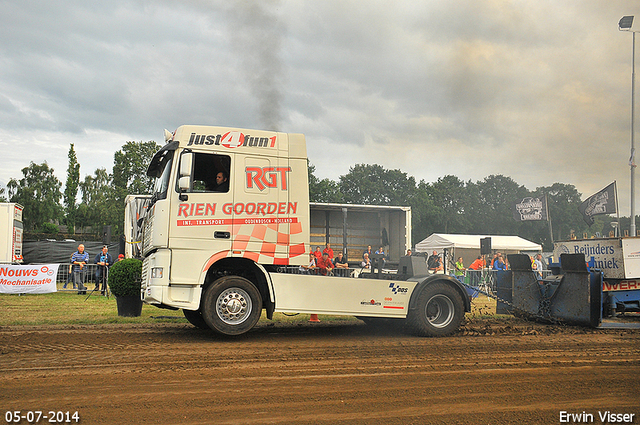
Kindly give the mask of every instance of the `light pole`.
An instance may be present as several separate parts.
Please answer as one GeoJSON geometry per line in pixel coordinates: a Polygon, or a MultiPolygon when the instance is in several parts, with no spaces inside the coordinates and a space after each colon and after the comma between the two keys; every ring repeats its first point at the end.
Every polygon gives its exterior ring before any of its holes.
{"type": "Polygon", "coordinates": [[[631,207],[630,216],[630,236],[636,236],[635,207],[635,168],[636,166],[634,160],[635,153],[634,140],[634,121],[635,87],[635,33],[637,32],[632,29],[633,26],[634,16],[625,16],[620,19],[618,26],[620,31],[628,31],[632,33],[632,79],[631,102],[631,153],[629,162],[630,166],[631,207]]]}

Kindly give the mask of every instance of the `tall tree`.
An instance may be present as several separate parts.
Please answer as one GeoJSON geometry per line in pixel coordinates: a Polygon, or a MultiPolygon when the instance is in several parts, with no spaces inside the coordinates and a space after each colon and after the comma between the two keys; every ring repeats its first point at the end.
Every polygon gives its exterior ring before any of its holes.
{"type": "Polygon", "coordinates": [[[75,226],[76,202],[80,177],[80,165],[79,165],[73,143],[71,143],[68,155],[69,163],[68,161],[67,177],[64,194],[65,219],[70,231],[72,231],[75,226]]]}
{"type": "Polygon", "coordinates": [[[430,235],[435,232],[442,232],[442,229],[437,225],[440,221],[441,210],[435,204],[428,194],[427,190],[428,184],[421,180],[416,189],[415,195],[410,205],[412,209],[412,240],[414,245],[418,243],[430,235]]]}
{"type": "Polygon", "coordinates": [[[517,235],[521,223],[511,220],[513,203],[527,196],[529,192],[525,187],[515,182],[512,178],[501,175],[491,175],[467,188],[472,199],[468,213],[468,217],[472,222],[472,230],[478,234],[513,235],[517,235]]]}
{"type": "Polygon", "coordinates": [[[397,169],[393,170],[388,170],[379,165],[358,164],[350,168],[349,173],[340,177],[340,189],[343,194],[345,202],[349,203],[371,205],[410,205],[413,198],[415,196],[416,186],[415,178],[397,169]]]}
{"type": "Polygon", "coordinates": [[[425,190],[432,201],[437,212],[436,221],[434,224],[440,232],[449,233],[462,233],[466,232],[469,225],[465,217],[465,206],[467,202],[466,188],[465,183],[455,176],[451,175],[438,178],[436,182],[425,186],[425,190]]]}
{"type": "Polygon", "coordinates": [[[343,197],[338,183],[327,178],[320,180],[314,174],[315,166],[309,163],[308,166],[309,192],[309,198],[311,202],[338,203],[343,202],[343,197]]]}
{"type": "Polygon", "coordinates": [[[127,194],[147,194],[151,192],[153,188],[154,180],[146,176],[146,171],[150,161],[153,156],[160,148],[154,141],[142,142],[130,142],[125,143],[121,149],[114,153],[113,182],[113,186],[116,192],[116,197],[123,200],[127,194]]]}
{"type": "Polygon", "coordinates": [[[61,183],[54,174],[54,169],[49,167],[46,161],[41,164],[36,164],[32,161],[29,166],[22,169],[23,178],[19,180],[12,179],[8,182],[7,187],[9,193],[10,201],[19,203],[24,207],[23,214],[23,223],[26,231],[36,231],[41,229],[43,225],[51,221],[56,222],[62,218],[62,208],[60,204],[61,194],[61,183]]]}
{"type": "Polygon", "coordinates": [[[124,203],[125,197],[130,194],[150,194],[153,188],[154,180],[146,175],[146,171],[153,156],[161,147],[153,141],[144,142],[140,142],[126,142],[121,149],[114,154],[114,162],[112,178],[112,190],[110,194],[112,197],[112,205],[114,206],[113,215],[111,216],[112,234],[119,234],[123,231],[124,211],[125,206],[124,203]]]}
{"type": "Polygon", "coordinates": [[[577,237],[581,237],[583,233],[589,228],[584,222],[582,216],[578,211],[578,207],[581,203],[581,195],[573,185],[560,183],[556,183],[547,187],[540,187],[535,190],[538,195],[547,194],[549,207],[549,214],[551,218],[554,240],[568,239],[573,231],[577,237]]]}
{"type": "MultiPolygon", "coordinates": [[[[118,215],[116,209],[119,207],[113,203],[113,198],[111,184],[111,177],[103,167],[96,170],[94,175],[87,175],[82,182],[79,183],[79,187],[82,194],[82,203],[79,205],[77,213],[77,224],[82,227],[91,226],[96,233],[102,230],[102,226],[116,224],[111,221],[118,215]]],[[[122,209],[125,209],[123,204],[122,209]]]]}

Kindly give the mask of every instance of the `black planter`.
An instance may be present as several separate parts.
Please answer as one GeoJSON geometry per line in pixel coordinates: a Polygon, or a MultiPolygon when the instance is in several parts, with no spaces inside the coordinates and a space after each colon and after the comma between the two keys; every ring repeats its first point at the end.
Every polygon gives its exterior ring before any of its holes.
{"type": "Polygon", "coordinates": [[[143,304],[140,295],[135,295],[133,296],[116,296],[118,316],[125,317],[137,317],[141,316],[142,304],[143,304]]]}

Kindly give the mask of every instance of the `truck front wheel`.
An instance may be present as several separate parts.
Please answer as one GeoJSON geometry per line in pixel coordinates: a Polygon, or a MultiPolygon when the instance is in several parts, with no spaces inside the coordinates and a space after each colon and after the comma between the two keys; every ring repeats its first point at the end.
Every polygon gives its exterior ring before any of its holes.
{"type": "Polygon", "coordinates": [[[258,289],[247,279],[237,276],[226,276],[217,280],[206,289],[201,308],[203,319],[211,329],[225,335],[240,335],[252,329],[260,318],[262,307],[262,300],[258,289]]]}
{"type": "Polygon", "coordinates": [[[419,295],[414,309],[409,313],[408,324],[415,333],[421,336],[447,336],[457,331],[464,317],[464,303],[459,293],[450,284],[439,282],[434,282],[425,287],[419,295]]]}

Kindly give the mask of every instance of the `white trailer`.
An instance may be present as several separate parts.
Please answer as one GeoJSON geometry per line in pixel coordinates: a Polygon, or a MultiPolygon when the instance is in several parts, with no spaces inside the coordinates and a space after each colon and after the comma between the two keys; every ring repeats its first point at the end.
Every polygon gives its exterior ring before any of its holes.
{"type": "Polygon", "coordinates": [[[23,253],[22,249],[23,235],[22,213],[23,208],[20,204],[14,203],[0,203],[0,227],[3,231],[0,231],[0,263],[23,263],[23,253]]]}
{"type": "MultiPolygon", "coordinates": [[[[219,127],[181,126],[172,134],[165,131],[167,144],[151,159],[147,174],[156,179],[154,191],[145,207],[135,209],[143,212],[140,253],[143,259],[142,298],[144,302],[163,308],[181,309],[192,324],[229,335],[244,334],[258,322],[263,307],[269,320],[277,312],[359,316],[370,322],[385,319],[403,319],[418,335],[433,336],[449,335],[457,330],[471,304],[466,291],[457,279],[443,275],[429,275],[423,260],[415,257],[400,257],[400,247],[407,248],[408,236],[395,249],[400,263],[396,274],[383,274],[378,266],[378,273],[359,273],[360,278],[324,276],[328,269],[317,268],[321,275],[300,274],[300,267],[309,263],[311,225],[308,186],[306,143],[303,135],[219,127]]],[[[405,221],[397,232],[407,236],[411,225],[405,221]]],[[[139,212],[130,212],[128,216],[130,222],[139,212]]],[[[130,244],[138,242],[132,232],[130,244]]]]}
{"type": "Polygon", "coordinates": [[[335,251],[342,250],[349,262],[359,264],[362,260],[363,252],[371,245],[373,253],[380,247],[384,248],[387,262],[397,266],[401,258],[411,247],[411,207],[405,206],[392,206],[322,203],[310,202],[310,241],[312,246],[319,246],[323,248],[328,241],[335,251]]]}

